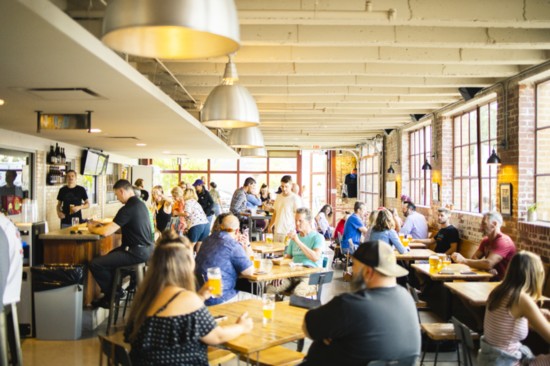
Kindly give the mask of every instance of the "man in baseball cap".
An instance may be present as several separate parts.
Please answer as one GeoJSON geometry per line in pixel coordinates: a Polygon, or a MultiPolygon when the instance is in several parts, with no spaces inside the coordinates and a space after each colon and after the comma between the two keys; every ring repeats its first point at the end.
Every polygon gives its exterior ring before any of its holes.
{"type": "Polygon", "coordinates": [[[328,303],[316,309],[311,310],[306,314],[303,327],[307,336],[313,340],[303,365],[365,365],[374,360],[403,360],[412,361],[420,355],[421,338],[417,311],[413,299],[405,289],[397,284],[396,278],[407,275],[408,271],[397,264],[394,252],[390,245],[381,241],[372,241],[361,244],[354,253],[352,291],[335,297],[328,303]]]}

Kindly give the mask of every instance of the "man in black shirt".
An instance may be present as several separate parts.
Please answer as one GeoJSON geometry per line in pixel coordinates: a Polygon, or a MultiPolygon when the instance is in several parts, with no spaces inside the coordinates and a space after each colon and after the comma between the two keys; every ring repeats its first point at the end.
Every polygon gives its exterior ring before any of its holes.
{"type": "Polygon", "coordinates": [[[328,303],[318,308],[308,311],[305,317],[303,328],[305,333],[313,342],[302,365],[330,366],[334,365],[363,366],[374,360],[400,360],[417,358],[420,353],[421,338],[417,312],[413,299],[407,291],[396,283],[396,277],[404,276],[409,272],[397,264],[393,249],[386,243],[379,241],[371,241],[360,245],[353,255],[353,268],[352,293],[345,293],[336,297],[328,303]]]}
{"type": "Polygon", "coordinates": [[[72,226],[72,218],[78,218],[80,223],[82,220],[82,215],[81,210],[89,207],[89,203],[87,193],[84,187],[77,185],[77,173],[73,169],[66,172],[66,178],[67,184],[59,190],[57,198],[58,202],[57,207],[57,214],[61,221],[61,228],[72,226]]]}
{"type": "Polygon", "coordinates": [[[153,230],[149,216],[149,212],[144,202],[137,197],[130,182],[126,180],[118,180],[113,187],[116,197],[124,206],[120,209],[111,223],[105,224],[93,221],[88,222],[88,229],[90,233],[108,236],[113,234],[120,229],[122,234],[122,244],[104,256],[94,258],[91,262],[90,269],[104,296],[91,305],[108,308],[111,295],[113,278],[116,268],[146,262],[149,258],[153,248],[153,230]]]}
{"type": "Polygon", "coordinates": [[[209,192],[204,187],[204,180],[198,179],[192,184],[195,188],[198,197],[198,201],[207,217],[207,218],[211,226],[214,215],[214,202],[209,192]]]}
{"type": "Polygon", "coordinates": [[[347,197],[350,198],[356,198],[357,196],[357,169],[355,168],[354,167],[351,173],[346,175],[345,177],[345,181],[344,182],[347,188],[347,197]]]}
{"type": "Polygon", "coordinates": [[[435,252],[450,255],[457,251],[458,243],[460,239],[458,230],[454,226],[450,224],[451,211],[446,208],[442,207],[438,209],[438,222],[441,228],[435,236],[434,238],[422,239],[414,239],[412,242],[428,244],[435,252]],[[435,249],[433,247],[435,243],[435,249]]]}

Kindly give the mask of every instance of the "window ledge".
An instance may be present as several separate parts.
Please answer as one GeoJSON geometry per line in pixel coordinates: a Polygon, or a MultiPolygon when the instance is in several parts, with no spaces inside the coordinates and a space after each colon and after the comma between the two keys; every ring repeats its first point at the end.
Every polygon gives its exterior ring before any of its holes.
{"type": "Polygon", "coordinates": [[[531,221],[533,222],[525,221],[518,221],[518,224],[521,225],[528,225],[532,226],[541,227],[550,228],[550,222],[544,221],[531,221]]]}

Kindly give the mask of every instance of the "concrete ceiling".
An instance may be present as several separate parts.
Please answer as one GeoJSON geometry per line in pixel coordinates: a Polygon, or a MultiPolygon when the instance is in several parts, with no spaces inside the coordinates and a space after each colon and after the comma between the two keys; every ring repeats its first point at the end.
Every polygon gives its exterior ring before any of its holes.
{"type": "MultiPolygon", "coordinates": [[[[486,87],[532,66],[550,60],[550,0],[383,0],[278,0],[236,0],[241,28],[242,47],[234,58],[241,80],[257,101],[266,145],[273,148],[352,147],[387,129],[397,128],[411,121],[410,114],[428,114],[461,98],[457,87],[486,87]]],[[[204,133],[190,115],[196,117],[209,92],[220,83],[226,57],[187,61],[167,61],[128,57],[130,64],[150,81],[140,80],[140,85],[127,86],[127,92],[104,117],[120,124],[122,105],[139,109],[140,124],[126,125],[123,131],[133,131],[152,140],[171,137],[172,128],[160,126],[148,104],[160,99],[169,106],[172,114],[185,116],[187,129],[204,133]],[[153,88],[154,84],[190,113],[181,110],[153,88]],[[190,95],[185,93],[178,84],[182,85],[190,95]]],[[[47,71],[59,79],[78,80],[111,101],[122,89],[119,78],[102,75],[109,69],[123,69],[126,75],[135,71],[122,60],[105,50],[101,43],[86,40],[86,55],[55,66],[65,56],[59,52],[46,65],[36,60],[32,80],[47,71]],[[91,57],[105,65],[87,65],[91,57]],[[81,74],[96,71],[85,80],[81,74]]],[[[98,0],[67,0],[64,10],[84,28],[99,37],[105,5],[98,0]]],[[[10,16],[0,15],[2,31],[7,28],[16,41],[28,32],[25,43],[34,39],[33,48],[45,41],[42,28],[34,32],[36,20],[32,19],[24,27],[10,16]]],[[[17,52],[31,59],[40,54],[39,59],[65,47],[58,38],[71,38],[65,41],[78,44],[85,36],[80,29],[79,36],[58,35],[55,43],[39,51],[25,48],[17,52]]],[[[194,137],[186,134],[184,144],[192,150],[194,137]]],[[[211,144],[210,135],[202,138],[211,144]]],[[[18,47],[13,46],[9,53],[14,53],[18,47]]],[[[2,54],[7,55],[2,41],[2,54]]]]}

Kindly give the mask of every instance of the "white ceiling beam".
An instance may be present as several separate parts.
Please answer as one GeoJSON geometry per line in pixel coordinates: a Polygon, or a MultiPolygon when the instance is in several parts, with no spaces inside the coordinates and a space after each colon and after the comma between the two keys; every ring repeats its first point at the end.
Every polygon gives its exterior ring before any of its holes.
{"type": "Polygon", "coordinates": [[[258,109],[261,111],[274,110],[278,109],[291,111],[308,109],[315,110],[322,109],[345,110],[364,110],[368,112],[370,110],[376,110],[384,108],[388,108],[396,110],[408,109],[438,109],[444,107],[446,103],[425,103],[427,102],[419,103],[369,103],[345,103],[333,102],[335,103],[324,102],[306,103],[308,102],[298,103],[274,103],[276,102],[265,103],[257,102],[258,109]]]}
{"type": "MultiPolygon", "coordinates": [[[[291,95],[269,94],[254,94],[254,98],[258,104],[282,103],[328,103],[333,102],[354,104],[357,103],[367,104],[380,103],[398,103],[403,104],[426,103],[438,103],[451,104],[459,98],[459,94],[456,89],[453,96],[439,95],[434,96],[428,95],[403,95],[401,92],[394,95],[376,95],[364,96],[344,94],[336,95],[291,95]]],[[[194,93],[193,96],[199,100],[205,100],[208,94],[202,94],[194,93]]]]}
{"type": "MultiPolygon", "coordinates": [[[[358,113],[357,110],[334,109],[330,108],[318,109],[309,109],[305,108],[299,110],[297,109],[290,111],[289,110],[269,109],[260,110],[261,118],[265,115],[265,118],[277,118],[281,115],[290,115],[294,117],[302,115],[309,116],[320,114],[324,114],[332,116],[345,115],[355,115],[358,119],[366,115],[363,113],[358,113]]],[[[406,113],[409,114],[426,114],[431,112],[433,110],[427,109],[410,109],[410,111],[404,112],[400,110],[378,109],[369,110],[369,114],[376,115],[397,115],[406,113]]]]}
{"type": "Polygon", "coordinates": [[[273,45],[302,46],[377,46],[410,47],[459,48],[477,48],[496,49],[500,48],[519,49],[540,49],[544,50],[550,48],[550,32],[546,29],[520,29],[506,28],[502,29],[488,28],[428,27],[384,26],[352,26],[346,25],[335,27],[300,25],[242,25],[241,30],[241,41],[243,46],[269,46],[273,45]]]}

